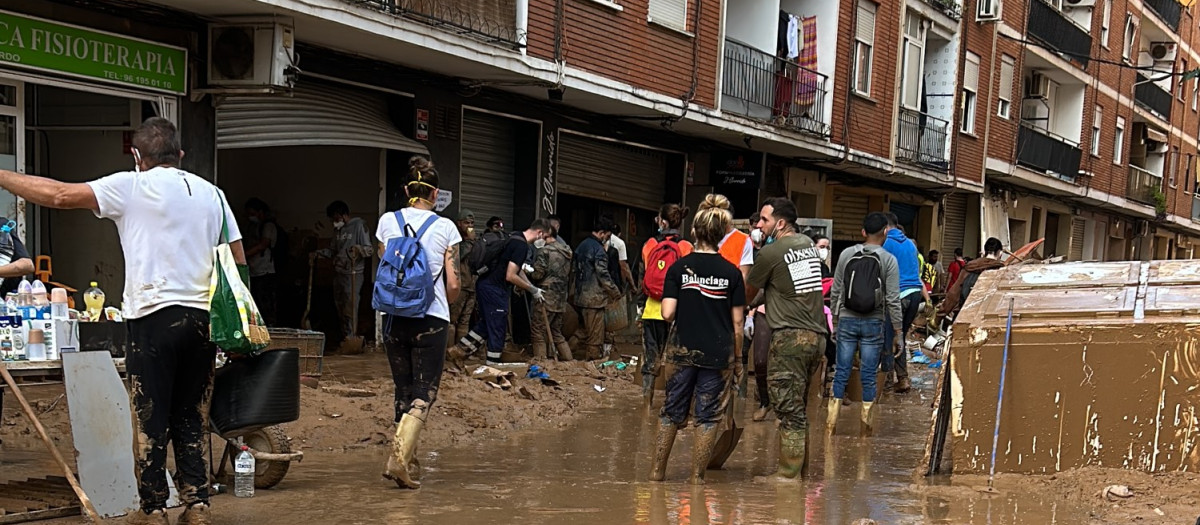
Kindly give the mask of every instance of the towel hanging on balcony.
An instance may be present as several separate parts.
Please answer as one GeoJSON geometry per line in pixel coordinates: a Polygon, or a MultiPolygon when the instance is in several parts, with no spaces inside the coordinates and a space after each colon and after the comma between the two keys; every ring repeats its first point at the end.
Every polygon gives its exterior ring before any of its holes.
{"type": "Polygon", "coordinates": [[[788,14],[788,21],[786,29],[786,39],[787,49],[786,58],[790,60],[794,59],[800,55],[798,29],[799,31],[799,19],[796,15],[788,14]]]}
{"type": "Polygon", "coordinates": [[[798,76],[796,84],[795,103],[800,106],[811,106],[816,102],[817,94],[820,88],[818,76],[814,73],[817,68],[817,20],[816,16],[800,18],[800,24],[803,35],[803,46],[799,54],[797,64],[802,67],[798,72],[798,76]]]}

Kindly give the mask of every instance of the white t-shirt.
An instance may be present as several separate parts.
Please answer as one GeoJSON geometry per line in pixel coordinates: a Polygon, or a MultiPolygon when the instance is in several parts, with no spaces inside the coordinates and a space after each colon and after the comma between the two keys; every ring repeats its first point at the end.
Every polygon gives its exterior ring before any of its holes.
{"type": "MultiPolygon", "coordinates": [[[[419,241],[426,255],[430,270],[435,275],[435,299],[426,315],[449,321],[449,309],[445,286],[445,281],[442,277],[446,251],[451,247],[461,242],[461,237],[454,222],[447,218],[439,217],[428,229],[419,241]]],[[[404,235],[393,212],[389,212],[380,217],[375,238],[385,246],[388,240],[404,235]]],[[[418,231],[428,218],[437,214],[431,211],[414,208],[405,208],[401,210],[407,227],[412,227],[413,232],[418,231]]]]}
{"type": "Polygon", "coordinates": [[[618,261],[627,261],[627,250],[625,242],[615,234],[610,236],[609,246],[617,249],[618,255],[618,261]]]}
{"type": "Polygon", "coordinates": [[[222,206],[224,202],[224,220],[229,232],[228,242],[242,240],[237,223],[222,191],[206,180],[177,168],[156,167],[144,172],[120,172],[88,183],[95,195],[99,206],[98,217],[112,220],[117,226],[125,261],[124,317],[128,319],[142,318],[168,306],[181,306],[209,310],[211,278],[214,266],[214,248],[222,235],[222,206]]]}
{"type": "MultiPolygon", "coordinates": [[[[753,255],[753,244],[748,238],[743,246],[743,250],[740,258],[740,262],[739,266],[751,266],[754,264],[753,255]]],[[[718,247],[723,246],[736,229],[731,229],[721,240],[718,247]]]]}

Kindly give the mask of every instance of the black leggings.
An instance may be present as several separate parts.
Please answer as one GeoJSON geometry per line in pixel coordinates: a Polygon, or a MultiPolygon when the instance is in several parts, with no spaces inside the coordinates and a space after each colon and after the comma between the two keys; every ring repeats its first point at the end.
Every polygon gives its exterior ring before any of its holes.
{"type": "Polygon", "coordinates": [[[448,337],[448,321],[429,316],[420,319],[384,316],[385,328],[384,345],[395,385],[395,422],[399,422],[403,414],[409,410],[415,401],[420,400],[426,404],[426,409],[435,402],[444,366],[446,341],[448,337]]]}
{"type": "Polygon", "coordinates": [[[168,440],[173,446],[180,498],[185,505],[208,502],[208,471],[205,459],[205,436],[214,370],[215,347],[209,340],[209,313],[198,309],[175,306],[162,309],[142,318],[129,320],[127,324],[130,346],[126,365],[136,418],[135,451],[141,507],[145,512],[165,508],[169,494],[165,470],[168,440]]]}

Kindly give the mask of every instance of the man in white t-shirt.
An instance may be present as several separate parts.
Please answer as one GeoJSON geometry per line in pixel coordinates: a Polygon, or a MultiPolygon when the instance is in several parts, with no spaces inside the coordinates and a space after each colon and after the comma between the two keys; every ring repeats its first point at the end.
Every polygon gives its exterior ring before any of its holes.
{"type": "Polygon", "coordinates": [[[136,417],[134,435],[141,510],[130,513],[127,523],[167,525],[165,509],[169,494],[165,468],[168,442],[173,441],[179,496],[187,507],[179,522],[193,525],[211,523],[208,507],[208,468],[204,457],[206,428],[216,349],[209,339],[209,285],[214,266],[214,247],[220,244],[224,225],[228,230],[227,239],[244,278],[248,280],[240,232],[223,193],[209,182],[177,167],[183,155],[175,125],[157,116],[144,122],[132,136],[134,171],[121,172],[88,183],[74,184],[0,170],[0,187],[35,204],[56,209],[86,209],[117,224],[125,262],[124,317],[128,325],[130,347],[125,360],[136,417]]]}
{"type": "Polygon", "coordinates": [[[618,256],[618,264],[620,268],[620,278],[624,281],[621,287],[623,291],[631,288],[633,284],[633,280],[631,270],[628,264],[627,246],[624,240],[619,237],[621,230],[619,224],[615,226],[609,241],[609,247],[616,249],[618,256]]]}

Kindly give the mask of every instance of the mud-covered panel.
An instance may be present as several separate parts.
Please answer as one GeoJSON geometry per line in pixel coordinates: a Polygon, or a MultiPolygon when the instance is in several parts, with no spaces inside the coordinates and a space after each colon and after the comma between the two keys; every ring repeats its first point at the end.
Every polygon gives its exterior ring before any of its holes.
{"type": "Polygon", "coordinates": [[[1132,318],[1136,302],[1136,287],[1120,287],[1118,288],[1085,288],[1002,290],[995,293],[982,294],[978,315],[984,318],[1006,318],[1011,298],[1013,303],[1014,317],[1021,320],[1040,318],[1115,318],[1119,317],[1132,318]]]}
{"type": "Polygon", "coordinates": [[[1200,285],[1200,265],[1194,260],[1172,260],[1168,261],[1154,261],[1149,263],[1148,280],[1150,285],[1167,285],[1190,284],[1200,285]]]}
{"type": "Polygon", "coordinates": [[[1154,286],[1147,290],[1145,305],[1145,316],[1193,316],[1200,315],[1200,285],[1180,285],[1178,286],[1154,286]]]}
{"type": "Polygon", "coordinates": [[[1115,287],[1137,285],[1139,277],[1139,262],[1125,263],[1073,263],[1048,265],[1040,264],[1023,265],[1007,269],[1002,275],[1001,289],[1021,289],[1025,288],[1044,289],[1107,287],[1115,287]]]}
{"type": "MultiPolygon", "coordinates": [[[[997,454],[997,472],[1049,473],[1089,465],[1153,471],[1194,470],[1200,467],[1196,410],[1200,400],[1200,327],[1181,324],[1134,323],[1113,325],[1014,327],[1010,348],[997,454]]],[[[953,455],[955,472],[986,472],[989,467],[1004,343],[1004,328],[968,328],[953,335],[953,455]]]]}

